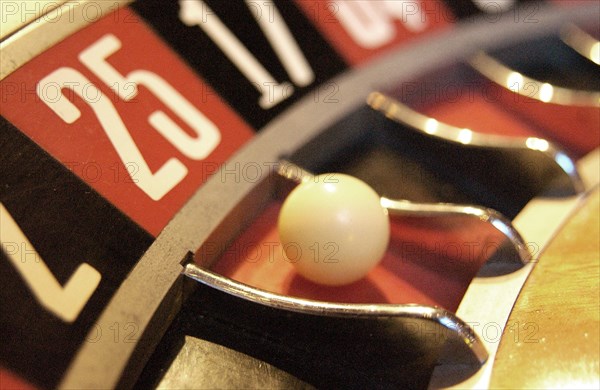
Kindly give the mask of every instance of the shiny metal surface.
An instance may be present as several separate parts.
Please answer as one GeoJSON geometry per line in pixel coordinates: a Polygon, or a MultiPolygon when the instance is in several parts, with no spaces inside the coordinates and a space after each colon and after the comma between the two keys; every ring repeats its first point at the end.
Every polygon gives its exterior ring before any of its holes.
{"type": "Polygon", "coordinates": [[[516,228],[512,225],[511,221],[500,213],[492,209],[475,205],[462,205],[442,203],[430,204],[422,203],[418,203],[402,200],[394,200],[381,197],[381,205],[387,209],[391,216],[411,216],[434,217],[444,217],[449,218],[459,216],[469,216],[477,219],[483,223],[490,224],[493,226],[505,236],[515,250],[523,264],[525,264],[530,261],[532,256],[525,242],[516,228]]]}
{"type": "MultiPolygon", "coordinates": [[[[600,167],[600,152],[596,150],[578,161],[578,168],[586,185],[586,192],[567,198],[538,198],[531,201],[513,222],[527,241],[538,246],[534,260],[522,267],[508,274],[493,275],[495,274],[480,275],[473,279],[456,313],[462,319],[471,324],[481,324],[474,329],[482,338],[490,357],[486,363],[475,374],[464,375],[465,366],[452,364],[437,366],[430,383],[430,388],[454,388],[458,389],[473,388],[481,389],[490,387],[490,379],[496,363],[498,348],[503,342],[493,338],[486,337],[483,325],[488,324],[499,324],[505,331],[502,335],[502,339],[514,340],[514,333],[510,334],[514,323],[509,322],[509,317],[514,309],[516,301],[532,270],[545,261],[546,251],[553,242],[562,226],[581,209],[582,203],[599,185],[598,167],[600,167]]],[[[577,291],[581,285],[579,278],[571,279],[573,269],[581,267],[577,251],[565,249],[558,260],[562,267],[569,270],[568,274],[555,267],[545,267],[555,278],[568,280],[577,291]]],[[[513,361],[512,368],[506,371],[515,376],[506,380],[515,379],[519,370],[536,370],[541,365],[532,363],[533,359],[525,356],[523,360],[513,361]]],[[[560,330],[558,334],[560,339],[568,340],[566,333],[570,333],[571,324],[565,329],[565,324],[571,321],[566,318],[574,316],[568,310],[564,321],[556,321],[558,313],[554,311],[549,318],[560,330]]],[[[557,288],[558,283],[545,284],[549,293],[559,299],[564,299],[567,289],[557,288]]],[[[533,316],[540,314],[532,308],[546,301],[530,296],[524,299],[531,307],[526,311],[533,316]]],[[[561,348],[554,350],[556,365],[563,365],[566,356],[561,348]]],[[[538,370],[536,377],[543,377],[547,374],[538,370]]],[[[528,322],[520,322],[521,330],[528,322]]],[[[516,381],[506,388],[515,387],[516,381]]],[[[548,351],[543,351],[544,355],[549,358],[548,351]]],[[[540,388],[539,383],[532,387],[540,388]]],[[[539,327],[540,331],[549,329],[539,327]]]]}
{"type": "MultiPolygon", "coordinates": [[[[189,262],[184,268],[183,274],[201,283],[239,298],[273,308],[306,314],[331,317],[346,318],[392,318],[398,321],[423,320],[434,323],[448,330],[446,334],[454,345],[458,340],[471,354],[466,360],[474,358],[480,363],[484,363],[488,355],[480,340],[470,327],[450,312],[440,308],[415,305],[373,304],[353,304],[324,302],[286,296],[258,289],[217,274],[189,262]]],[[[454,351],[455,356],[460,359],[466,356],[454,351]]]]}
{"type": "Polygon", "coordinates": [[[30,1],[32,8],[23,7],[19,7],[19,3],[13,2],[3,1],[2,10],[4,14],[2,20],[2,28],[0,31],[0,41],[4,40],[16,31],[26,25],[34,21],[34,20],[42,15],[46,14],[48,19],[53,19],[57,17],[58,13],[53,11],[63,3],[64,3],[68,0],[37,0],[35,1],[30,1]]]}
{"type": "Polygon", "coordinates": [[[560,36],[563,42],[575,50],[580,54],[591,61],[600,66],[600,41],[589,34],[580,28],[573,24],[569,24],[561,31],[560,36]]]}
{"type": "MultiPolygon", "coordinates": [[[[367,102],[372,108],[384,114],[390,119],[400,124],[443,141],[464,145],[465,147],[482,148],[511,151],[529,151],[537,154],[536,163],[546,166],[550,165],[557,166],[568,178],[575,192],[582,192],[584,188],[580,177],[576,169],[574,160],[565,152],[551,142],[541,138],[533,137],[514,137],[488,134],[484,134],[465,128],[460,128],[440,122],[434,118],[429,117],[414,110],[391,97],[379,92],[374,92],[369,95],[367,102]]],[[[484,64],[483,68],[488,69],[489,64],[484,64]]],[[[491,60],[489,56],[482,54],[491,60]]],[[[596,99],[600,99],[600,93],[596,99]]]]}
{"type": "Polygon", "coordinates": [[[491,377],[490,388],[600,389],[600,296],[599,291],[600,277],[600,193],[597,187],[584,198],[577,214],[567,222],[558,235],[548,246],[542,260],[532,271],[512,311],[508,322],[507,333],[500,342],[491,377]],[[577,261],[564,261],[570,258],[577,261]]]}
{"type": "Polygon", "coordinates": [[[26,2],[14,2],[15,9],[24,8],[24,14],[19,13],[15,15],[3,15],[9,23],[6,32],[3,24],[0,36],[0,49],[2,53],[0,60],[0,81],[8,76],[37,55],[56,44],[66,37],[95,22],[97,18],[89,18],[82,10],[91,4],[98,9],[99,15],[105,15],[126,5],[134,0],[97,1],[87,0],[64,0],[43,2],[46,4],[31,4],[32,9],[36,11],[32,13],[27,12],[26,2]],[[34,21],[30,19],[38,12],[50,12],[45,16],[34,21]],[[16,27],[26,23],[26,26],[15,32],[16,27]],[[13,16],[16,20],[12,20],[13,16]]]}
{"type": "MultiPolygon", "coordinates": [[[[463,217],[470,217],[475,218],[483,223],[490,224],[504,235],[517,254],[521,262],[525,264],[530,261],[531,255],[525,242],[517,230],[512,224],[510,220],[496,210],[478,205],[442,203],[419,203],[406,200],[395,200],[381,197],[380,202],[382,207],[386,208],[391,216],[444,217],[442,218],[463,217]]],[[[287,160],[281,160],[278,167],[277,172],[280,176],[298,183],[312,179],[313,174],[287,160]]]]}
{"type": "Polygon", "coordinates": [[[298,184],[306,180],[310,180],[314,175],[314,174],[303,168],[287,160],[283,159],[279,161],[277,168],[277,174],[284,178],[292,181],[298,184]]]}
{"type": "Polygon", "coordinates": [[[570,106],[593,107],[600,107],[600,92],[595,92],[571,89],[557,86],[528,77],[508,67],[484,52],[479,52],[469,60],[469,64],[485,77],[502,87],[514,93],[546,103],[551,103],[570,106]]]}

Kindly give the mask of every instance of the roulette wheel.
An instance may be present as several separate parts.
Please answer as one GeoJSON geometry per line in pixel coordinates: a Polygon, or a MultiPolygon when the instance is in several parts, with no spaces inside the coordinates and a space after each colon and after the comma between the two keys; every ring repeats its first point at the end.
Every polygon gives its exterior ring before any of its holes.
{"type": "MultiPolygon", "coordinates": [[[[529,344],[542,345],[546,355],[559,356],[575,345],[588,376],[560,371],[567,387],[598,383],[598,347],[597,217],[600,129],[598,47],[600,5],[596,2],[390,1],[136,1],[2,2],[0,206],[2,305],[0,364],[2,388],[75,388],[390,387],[394,388],[519,386],[525,382],[506,382],[511,375],[524,381],[510,365],[529,344]],[[277,217],[292,188],[320,178],[335,185],[341,174],[356,176],[374,189],[390,219],[390,240],[382,260],[367,276],[341,286],[323,286],[301,277],[293,268],[295,248],[335,277],[343,263],[337,238],[285,244],[278,238],[277,217]],[[527,303],[529,289],[550,295],[573,296],[587,304],[585,314],[564,312],[577,302],[561,301],[545,310],[581,318],[567,346],[553,347],[541,317],[513,317],[536,306],[527,303]],[[540,279],[547,267],[557,267],[571,283],[565,291],[540,279]],[[568,228],[585,232],[578,242],[569,241],[568,228]],[[577,261],[589,261],[582,280],[577,261]]],[[[361,234],[350,252],[372,245],[361,234]]]]}

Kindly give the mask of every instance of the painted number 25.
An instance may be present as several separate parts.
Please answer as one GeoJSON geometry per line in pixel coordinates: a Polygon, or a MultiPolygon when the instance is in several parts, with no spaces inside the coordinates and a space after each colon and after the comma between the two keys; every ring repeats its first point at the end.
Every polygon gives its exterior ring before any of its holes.
{"type": "MultiPolygon", "coordinates": [[[[161,110],[156,110],[148,116],[148,123],[185,156],[194,160],[203,160],[220,144],[221,136],[218,127],[195,107],[163,78],[153,72],[137,69],[124,76],[105,60],[122,47],[118,38],[111,34],[107,34],[79,54],[79,60],[96,76],[115,92],[120,99],[128,102],[138,94],[138,86],[144,86],[187,125],[195,136],[192,137],[161,110]]],[[[188,172],[187,168],[179,159],[172,157],[154,172],[152,172],[111,100],[105,95],[80,72],[70,67],[61,67],[42,79],[37,86],[37,94],[64,122],[71,124],[78,120],[81,115],[80,110],[61,93],[58,98],[50,98],[44,92],[51,86],[70,89],[90,106],[124,165],[133,163],[138,167],[134,181],[140,189],[155,201],[160,200],[184,179],[188,172]]]]}

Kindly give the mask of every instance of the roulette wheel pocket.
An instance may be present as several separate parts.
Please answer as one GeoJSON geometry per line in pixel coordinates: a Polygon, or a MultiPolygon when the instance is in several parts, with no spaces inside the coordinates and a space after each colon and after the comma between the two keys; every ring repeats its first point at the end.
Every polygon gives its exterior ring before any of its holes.
{"type": "MultiPolygon", "coordinates": [[[[332,289],[314,285],[291,273],[289,263],[277,270],[268,256],[279,248],[274,221],[290,184],[276,172],[282,157],[314,173],[345,172],[366,180],[380,195],[417,204],[468,204],[498,210],[521,235],[528,252],[534,256],[573,209],[580,194],[594,186],[593,169],[575,170],[588,152],[597,147],[597,124],[590,122],[591,137],[575,137],[566,154],[562,148],[563,133],[553,134],[539,118],[525,119],[497,114],[512,110],[492,108],[476,100],[455,104],[487,113],[521,131],[521,142],[503,144],[505,136],[485,136],[481,125],[456,123],[465,119],[443,110],[448,98],[431,105],[431,86],[418,80],[452,79],[448,66],[466,66],[480,48],[495,56],[520,42],[554,34],[568,21],[592,21],[591,8],[540,7],[536,25],[514,23],[514,12],[509,21],[460,23],[450,31],[434,29],[427,38],[368,56],[344,53],[329,32],[298,4],[249,4],[240,12],[212,2],[176,2],[161,9],[142,1],[123,6],[99,5],[103,17],[91,18],[96,3],[84,2],[68,6],[79,21],[49,23],[51,14],[3,39],[2,212],[3,246],[3,277],[9,287],[2,293],[4,334],[15,335],[2,349],[2,367],[39,387],[102,387],[156,385],[174,358],[182,332],[258,358],[318,387],[346,385],[351,372],[356,384],[427,386],[443,346],[436,327],[420,324],[395,328],[381,319],[326,318],[270,309],[202,287],[195,288],[181,275],[188,261],[221,273],[235,286],[241,281],[278,294],[334,303],[388,305],[418,304],[431,317],[454,324],[497,320],[472,312],[481,293],[476,286],[498,275],[527,275],[528,259],[503,241],[507,232],[464,215],[403,215],[392,229],[392,244],[379,269],[357,285],[332,289]],[[525,221],[535,215],[536,198],[545,193],[563,201],[555,221],[544,233],[532,232],[525,221]],[[433,129],[395,118],[394,110],[406,109],[456,129],[456,139],[431,134],[433,129]],[[291,69],[274,31],[285,31],[281,37],[295,55],[303,53],[306,61],[291,69]],[[398,90],[430,87],[424,103],[413,104],[398,90]],[[60,293],[48,294],[31,272],[58,283],[60,293]],[[243,23],[234,28],[236,18],[245,18],[259,28],[245,33],[243,23]],[[363,364],[375,355],[397,364],[363,364]],[[201,21],[191,3],[203,5],[207,23],[201,21]],[[270,25],[254,19],[271,8],[270,25]],[[359,348],[347,348],[354,338],[364,337],[359,348]],[[198,52],[212,54],[215,62],[203,61],[198,52]],[[215,38],[221,24],[233,30],[215,38]],[[28,333],[22,324],[38,318],[28,333]],[[263,254],[249,253],[258,242],[263,254]],[[247,51],[253,57],[244,62],[238,61],[247,51]]],[[[473,354],[481,364],[491,351],[473,328],[463,330],[484,349],[473,354]]]]}

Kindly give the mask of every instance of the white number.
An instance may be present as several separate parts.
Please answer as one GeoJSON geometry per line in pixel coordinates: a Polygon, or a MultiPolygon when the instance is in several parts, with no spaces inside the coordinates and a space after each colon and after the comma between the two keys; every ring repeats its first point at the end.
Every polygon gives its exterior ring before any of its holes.
{"type": "MultiPolygon", "coordinates": [[[[158,110],[152,113],[148,119],[149,123],[184,155],[195,160],[205,159],[220,143],[221,137],[218,128],[167,82],[159,76],[151,72],[143,70],[136,70],[124,76],[104,60],[121,47],[120,41],[109,33],[80,54],[79,58],[93,73],[117,93],[120,98],[127,101],[137,95],[139,85],[144,86],[194,130],[196,137],[191,137],[162,111],[158,110]]],[[[109,98],[105,95],[81,73],[75,69],[63,67],[56,70],[40,81],[37,86],[37,94],[62,120],[69,124],[75,122],[81,115],[80,110],[60,93],[56,99],[46,94],[50,87],[70,88],[91,107],[120,158],[123,164],[134,164],[138,167],[134,181],[152,200],[160,200],[184,179],[188,172],[186,166],[176,158],[172,157],[153,173],[135,143],[119,114],[109,98]]]]}
{"type": "Polygon", "coordinates": [[[151,72],[143,70],[137,70],[123,76],[109,64],[105,61],[107,57],[120,49],[121,43],[115,36],[110,34],[105,36],[84,51],[80,53],[79,58],[90,70],[117,93],[120,98],[126,101],[130,100],[137,95],[137,86],[141,85],[147,88],[164,104],[180,117],[195,133],[198,137],[192,138],[162,111],[156,111],[150,115],[149,120],[150,124],[185,155],[191,159],[198,160],[206,158],[220,143],[220,132],[214,124],[168,83],[159,76],[151,72]],[[130,89],[132,82],[134,88],[130,89]]]}
{"type": "MultiPolygon", "coordinates": [[[[293,86],[286,82],[280,84],[222,22],[203,0],[180,0],[180,19],[188,26],[198,25],[219,47],[225,54],[261,94],[259,104],[261,108],[268,109],[276,105],[290,96],[293,91],[293,86]]],[[[307,86],[316,79],[310,66],[293,37],[276,7],[271,1],[246,1],[247,6],[255,8],[254,16],[259,26],[269,41],[275,52],[294,83],[299,86],[307,86]]]]}
{"type": "Polygon", "coordinates": [[[338,0],[333,2],[338,10],[335,14],[339,21],[356,43],[365,48],[372,49],[382,46],[392,41],[396,34],[396,28],[392,19],[400,20],[408,30],[415,32],[422,31],[426,26],[426,21],[422,16],[417,4],[414,0],[385,0],[381,1],[363,0],[343,1],[338,0]]]}
{"type": "Polygon", "coordinates": [[[65,285],[61,286],[49,269],[2,203],[0,203],[0,243],[7,248],[6,254],[34,295],[40,304],[65,322],[73,322],[77,317],[96,289],[101,279],[101,274],[87,263],[81,264],[68,280],[65,285]],[[24,248],[30,248],[29,252],[33,252],[34,259],[24,259],[24,248]]]}
{"type": "MultiPolygon", "coordinates": [[[[58,85],[62,88],[70,88],[89,104],[99,121],[123,163],[133,163],[139,168],[134,180],[140,189],[154,200],[159,200],[182,180],[187,174],[188,170],[177,158],[171,158],[153,174],[111,101],[77,70],[70,68],[60,68],[38,82],[38,94],[43,100],[45,95],[43,93],[47,85],[58,85]],[[94,100],[89,99],[91,88],[93,92],[94,100]]],[[[61,94],[57,99],[51,99],[44,100],[49,107],[68,124],[75,122],[81,115],[80,111],[68,100],[61,94]]]]}
{"type": "Polygon", "coordinates": [[[310,84],[314,81],[314,74],[310,66],[286,25],[281,15],[275,6],[272,1],[258,1],[246,0],[248,7],[255,6],[258,11],[253,13],[254,17],[270,43],[289,75],[291,80],[297,85],[302,86],[306,86],[310,84]]]}

